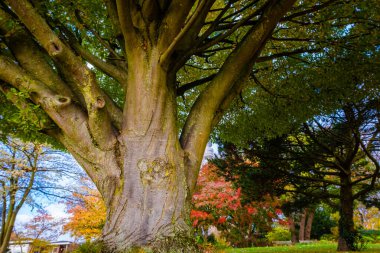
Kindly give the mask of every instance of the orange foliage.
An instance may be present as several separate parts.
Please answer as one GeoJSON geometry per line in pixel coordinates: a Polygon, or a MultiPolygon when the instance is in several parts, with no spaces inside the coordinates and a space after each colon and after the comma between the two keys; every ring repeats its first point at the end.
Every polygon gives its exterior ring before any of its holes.
{"type": "Polygon", "coordinates": [[[64,225],[64,230],[72,233],[73,236],[78,237],[83,237],[87,240],[93,239],[98,237],[101,235],[101,231],[104,225],[106,217],[106,208],[102,198],[97,190],[86,188],[85,190],[86,194],[80,194],[76,193],[72,195],[79,201],[68,203],[68,212],[72,215],[68,223],[64,225]]]}

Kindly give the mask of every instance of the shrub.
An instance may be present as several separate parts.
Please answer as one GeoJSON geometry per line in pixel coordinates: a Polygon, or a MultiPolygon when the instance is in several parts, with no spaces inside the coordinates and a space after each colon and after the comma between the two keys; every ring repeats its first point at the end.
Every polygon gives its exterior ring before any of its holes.
{"type": "Polygon", "coordinates": [[[99,242],[95,242],[87,241],[85,243],[81,244],[78,248],[73,251],[73,253],[101,253],[102,251],[102,246],[99,242]]]}
{"type": "Polygon", "coordinates": [[[360,230],[359,232],[363,237],[366,241],[373,243],[376,243],[380,242],[380,230],[360,230]]]}
{"type": "Polygon", "coordinates": [[[283,227],[275,227],[272,231],[267,234],[266,237],[270,242],[275,241],[287,241],[291,239],[291,234],[289,230],[283,227]]]}
{"type": "Polygon", "coordinates": [[[320,238],[320,240],[327,241],[335,241],[336,239],[336,237],[332,234],[323,234],[320,238]]]}
{"type": "Polygon", "coordinates": [[[331,215],[331,208],[325,206],[321,206],[317,208],[316,207],[314,218],[312,225],[311,234],[311,238],[314,239],[320,240],[322,235],[326,234],[330,234],[333,227],[337,226],[337,221],[332,218],[331,215]]]}

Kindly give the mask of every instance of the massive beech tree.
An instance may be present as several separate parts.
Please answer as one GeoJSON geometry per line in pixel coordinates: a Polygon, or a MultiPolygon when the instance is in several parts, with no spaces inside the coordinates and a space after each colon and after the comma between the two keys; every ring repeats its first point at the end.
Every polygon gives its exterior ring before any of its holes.
{"type": "MultiPolygon", "coordinates": [[[[362,7],[348,1],[327,0],[322,1],[270,0],[171,0],[114,0],[82,1],[2,0],[0,11],[1,52],[0,57],[0,85],[3,95],[20,110],[20,126],[32,125],[34,129],[55,139],[71,153],[89,174],[104,198],[107,208],[107,220],[103,230],[102,242],[109,251],[120,252],[135,246],[155,248],[179,241],[189,235],[190,228],[187,218],[190,210],[189,206],[206,144],[212,131],[234,99],[241,93],[256,63],[299,54],[320,51],[323,46],[333,42],[335,46],[345,36],[338,31],[353,25],[352,17],[360,20],[360,24],[373,25],[373,19],[366,19],[362,7]],[[183,96],[187,102],[179,102],[176,96],[183,96]],[[321,31],[327,27],[335,29],[321,31]]],[[[25,129],[6,121],[7,111],[3,110],[2,123],[9,124],[8,131],[25,129]]]]}

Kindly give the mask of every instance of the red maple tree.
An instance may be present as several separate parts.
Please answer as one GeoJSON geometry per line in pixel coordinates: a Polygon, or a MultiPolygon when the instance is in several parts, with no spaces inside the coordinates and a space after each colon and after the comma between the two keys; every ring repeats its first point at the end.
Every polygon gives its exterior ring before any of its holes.
{"type": "Polygon", "coordinates": [[[281,210],[278,208],[280,204],[278,199],[274,199],[268,196],[265,201],[257,202],[242,203],[242,194],[240,188],[235,189],[231,182],[226,181],[225,178],[217,174],[217,168],[213,165],[207,164],[201,169],[197,184],[197,191],[193,196],[193,200],[194,208],[191,212],[190,217],[197,232],[205,238],[207,237],[207,230],[214,225],[225,239],[235,246],[248,246],[254,244],[257,240],[261,233],[265,233],[271,229],[271,224],[276,220],[284,223],[281,210]]]}

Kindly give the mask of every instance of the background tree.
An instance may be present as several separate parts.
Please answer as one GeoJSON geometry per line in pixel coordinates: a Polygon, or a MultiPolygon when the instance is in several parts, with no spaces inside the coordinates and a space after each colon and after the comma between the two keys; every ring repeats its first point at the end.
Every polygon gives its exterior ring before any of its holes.
{"type": "Polygon", "coordinates": [[[209,228],[212,226],[216,227],[221,234],[230,244],[236,247],[246,247],[258,244],[267,232],[271,230],[274,222],[285,222],[280,218],[282,211],[278,208],[280,205],[280,201],[269,196],[263,201],[249,202],[243,202],[240,188],[235,189],[231,182],[227,182],[223,177],[217,174],[217,168],[210,164],[206,164],[201,170],[198,178],[197,189],[193,197],[194,208],[191,212],[190,216],[194,226],[197,230],[197,232],[207,238],[209,228]]]}
{"type": "Polygon", "coordinates": [[[302,197],[298,199],[316,203],[323,201],[338,209],[340,214],[338,250],[356,250],[356,240],[357,232],[354,226],[353,218],[354,201],[364,198],[374,192],[378,192],[379,164],[377,160],[380,134],[379,123],[379,105],[377,99],[367,99],[359,103],[352,103],[344,105],[342,109],[331,115],[317,117],[312,121],[304,125],[299,132],[269,141],[264,141],[265,144],[251,143],[251,147],[240,154],[236,149],[228,155],[229,159],[219,165],[232,175],[243,173],[244,176],[234,177],[242,181],[242,185],[251,185],[258,184],[255,177],[246,177],[245,171],[252,171],[251,174],[260,173],[272,174],[272,181],[274,176],[281,184],[269,184],[275,190],[264,188],[273,192],[291,192],[302,197]],[[241,163],[245,159],[258,159],[260,167],[250,167],[241,163]]]}
{"type": "Polygon", "coordinates": [[[46,213],[41,210],[37,215],[32,218],[29,222],[24,223],[17,234],[20,237],[30,239],[34,241],[41,240],[49,241],[56,240],[62,233],[62,226],[64,223],[64,219],[57,219],[46,213]]]}
{"type": "Polygon", "coordinates": [[[83,238],[87,241],[97,239],[101,235],[101,231],[104,225],[106,217],[106,210],[104,202],[101,196],[97,190],[89,187],[84,187],[80,193],[74,193],[72,199],[65,204],[67,204],[68,212],[72,215],[64,226],[64,230],[70,232],[72,236],[79,238],[83,238]]]}
{"type": "Polygon", "coordinates": [[[368,207],[367,207],[362,203],[358,203],[355,209],[354,214],[354,221],[355,225],[361,229],[370,230],[379,230],[380,226],[380,213],[378,208],[374,206],[368,207]]]}
{"type": "Polygon", "coordinates": [[[58,219],[53,217],[45,212],[40,210],[40,212],[29,221],[17,228],[20,230],[15,232],[19,238],[27,239],[32,241],[31,246],[30,252],[47,252],[51,247],[50,242],[56,240],[62,233],[62,226],[66,220],[62,219],[58,219]]]}
{"type": "Polygon", "coordinates": [[[0,176],[2,203],[1,226],[1,233],[0,238],[1,245],[0,252],[5,253],[8,247],[10,238],[12,233],[17,214],[24,203],[27,199],[30,192],[33,186],[36,175],[38,169],[37,164],[42,152],[41,147],[32,145],[26,146],[8,139],[7,143],[1,144],[3,146],[0,150],[0,169],[1,167],[0,176]]]}
{"type": "Polygon", "coordinates": [[[346,40],[344,31],[353,27],[349,36],[363,36],[376,30],[378,7],[375,0],[362,3],[330,0],[318,1],[275,0],[253,1],[190,0],[158,1],[81,0],[76,2],[55,0],[49,1],[8,0],[0,2],[1,36],[0,72],[2,99],[10,102],[1,108],[1,128],[7,132],[26,130],[13,123],[9,111],[16,111],[27,127],[54,138],[70,151],[87,172],[103,196],[107,209],[107,220],[103,230],[103,242],[110,251],[122,251],[133,246],[143,246],[162,249],[161,239],[177,241],[189,236],[189,227],[186,223],[203,153],[211,132],[232,102],[243,90],[255,64],[264,61],[275,63],[275,58],[286,58],[309,53],[311,57],[318,51],[346,40]],[[177,96],[182,96],[184,100],[177,100],[177,96]]]}
{"type": "Polygon", "coordinates": [[[338,224],[331,218],[331,214],[335,210],[333,209],[327,205],[320,205],[320,206],[316,208],[315,213],[314,220],[315,220],[312,225],[311,234],[311,238],[314,239],[320,240],[323,235],[328,235],[332,233],[331,229],[337,226],[338,224]]]}
{"type": "MultiPolygon", "coordinates": [[[[0,143],[0,166],[1,202],[2,207],[1,220],[1,252],[6,252],[16,219],[18,213],[24,204],[27,204],[39,208],[43,206],[41,202],[33,201],[38,198],[42,201],[42,199],[51,198],[63,197],[68,196],[69,189],[65,188],[64,184],[73,181],[80,172],[76,171],[75,165],[69,162],[65,156],[58,152],[52,151],[47,145],[29,143],[25,143],[15,139],[7,138],[5,141],[0,143]]],[[[72,191],[75,187],[70,187],[72,191]]]]}

